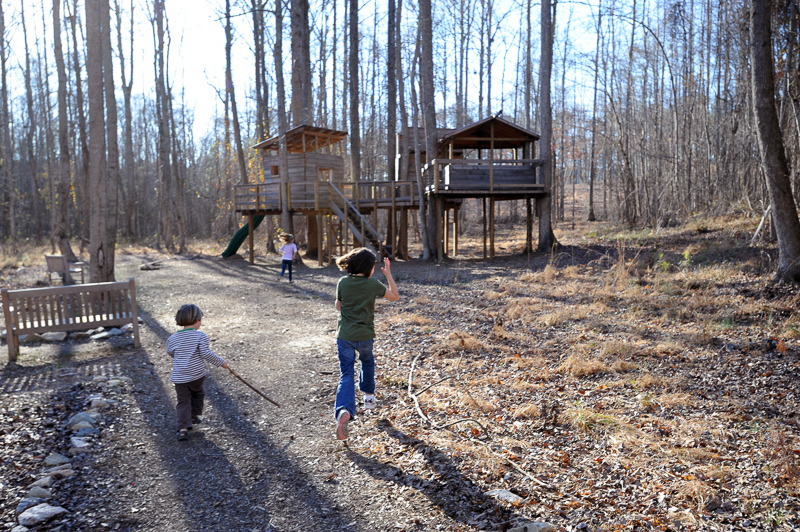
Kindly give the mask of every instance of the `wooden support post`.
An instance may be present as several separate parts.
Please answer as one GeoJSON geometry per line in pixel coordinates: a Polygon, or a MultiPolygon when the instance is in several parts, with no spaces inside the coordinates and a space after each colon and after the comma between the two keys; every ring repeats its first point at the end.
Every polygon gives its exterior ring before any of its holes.
{"type": "Polygon", "coordinates": [[[391,186],[391,202],[390,217],[389,217],[391,225],[390,233],[391,253],[391,259],[395,261],[397,248],[396,241],[396,196],[397,186],[395,182],[391,186]]]}
{"type": "Polygon", "coordinates": [[[532,208],[532,202],[529,196],[526,200],[526,251],[533,251],[532,236],[532,227],[533,223],[532,208]]]}
{"type": "Polygon", "coordinates": [[[400,227],[397,245],[400,252],[400,256],[405,260],[409,260],[408,247],[408,208],[401,208],[400,219],[400,227]]]}
{"type": "Polygon", "coordinates": [[[317,213],[315,216],[317,224],[317,248],[318,266],[322,267],[323,263],[324,247],[324,234],[323,217],[317,213]]]}
{"type": "Polygon", "coordinates": [[[249,248],[250,248],[249,252],[249,256],[250,264],[254,264],[254,239],[253,220],[253,216],[252,212],[248,214],[248,236],[249,248]]]}
{"type": "Polygon", "coordinates": [[[495,253],[495,200],[493,196],[489,199],[490,203],[490,217],[489,221],[490,227],[490,257],[494,259],[495,253]]]}
{"type": "Polygon", "coordinates": [[[444,225],[443,223],[444,231],[444,249],[446,254],[449,249],[450,237],[450,210],[444,207],[443,212],[444,210],[444,225]]]}
{"type": "Polygon", "coordinates": [[[437,197],[436,204],[436,245],[437,261],[441,262],[444,258],[443,237],[443,199],[437,197]]]}
{"type": "Polygon", "coordinates": [[[487,213],[486,198],[481,198],[483,215],[482,219],[483,225],[483,259],[487,258],[487,213]]]}
{"type": "Polygon", "coordinates": [[[458,255],[458,248],[459,226],[459,214],[460,208],[456,208],[454,211],[454,225],[453,238],[454,242],[453,251],[453,255],[454,257],[458,255]]]}

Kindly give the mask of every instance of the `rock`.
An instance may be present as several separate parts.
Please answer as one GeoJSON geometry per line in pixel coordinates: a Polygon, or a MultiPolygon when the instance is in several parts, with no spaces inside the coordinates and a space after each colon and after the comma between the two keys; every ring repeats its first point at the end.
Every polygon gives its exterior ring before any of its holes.
{"type": "Polygon", "coordinates": [[[75,436],[80,437],[86,437],[97,436],[102,432],[96,428],[87,427],[83,427],[74,432],[75,436]]]}
{"type": "Polygon", "coordinates": [[[90,339],[95,341],[109,338],[112,336],[107,332],[103,332],[95,334],[94,334],[90,336],[90,339]]]}
{"type": "Polygon", "coordinates": [[[52,484],[53,480],[51,476],[46,476],[31,484],[30,487],[40,487],[49,488],[52,484]]]}
{"type": "Polygon", "coordinates": [[[107,378],[109,377],[97,375],[99,376],[94,376],[92,380],[94,382],[105,382],[109,379],[107,378]]]}
{"type": "Polygon", "coordinates": [[[31,498],[48,499],[52,496],[49,490],[39,487],[33,487],[28,493],[26,497],[31,498]]]}
{"type": "Polygon", "coordinates": [[[121,329],[122,332],[131,332],[133,328],[133,324],[129,323],[122,326],[121,329]]]}
{"type": "Polygon", "coordinates": [[[28,509],[46,502],[45,498],[24,497],[18,504],[15,511],[15,515],[18,516],[24,512],[28,509]]]}
{"type": "Polygon", "coordinates": [[[32,507],[21,514],[18,519],[20,525],[28,527],[36,526],[44,523],[59,515],[67,512],[66,509],[48,504],[45,503],[32,507]]]}
{"type": "Polygon", "coordinates": [[[90,337],[90,336],[91,335],[84,331],[77,331],[79,332],[74,332],[70,333],[69,338],[73,340],[84,340],[90,337]]]}
{"type": "Polygon", "coordinates": [[[91,423],[85,421],[81,421],[69,427],[71,428],[69,429],[74,432],[79,432],[82,430],[90,429],[92,430],[96,430],[91,423]]]}
{"type": "Polygon", "coordinates": [[[20,335],[19,340],[20,344],[25,344],[40,343],[44,341],[44,339],[41,335],[37,334],[32,334],[28,335],[20,335]]]}
{"type": "Polygon", "coordinates": [[[102,399],[93,399],[90,405],[90,408],[95,409],[103,409],[108,407],[109,403],[102,399]]]}
{"type": "Polygon", "coordinates": [[[67,463],[68,464],[64,464],[50,468],[46,469],[43,473],[44,475],[48,475],[55,472],[65,470],[72,469],[72,468],[71,464],[67,463]]]}
{"type": "Polygon", "coordinates": [[[92,443],[87,440],[79,437],[71,437],[70,442],[72,447],[80,449],[89,447],[92,443]]]}
{"type": "Polygon", "coordinates": [[[71,429],[75,425],[80,422],[84,421],[88,423],[92,426],[94,426],[98,423],[96,417],[89,414],[85,412],[81,412],[74,415],[68,420],[66,426],[71,429]]]}
{"type": "Polygon", "coordinates": [[[28,532],[29,530],[28,528],[20,525],[18,525],[11,530],[11,532],[28,532]]]}
{"type": "Polygon", "coordinates": [[[524,500],[523,498],[507,490],[501,489],[496,489],[488,492],[487,491],[487,495],[492,497],[498,500],[512,504],[517,505],[521,504],[524,500]]]}
{"type": "Polygon", "coordinates": [[[89,335],[89,336],[103,332],[105,330],[102,326],[95,329],[92,329],[85,332],[89,335]]]}
{"type": "Polygon", "coordinates": [[[56,453],[51,453],[44,461],[45,464],[50,466],[66,464],[70,464],[70,459],[60,454],[56,453]]]}
{"type": "Polygon", "coordinates": [[[5,340],[7,336],[7,333],[5,329],[1,330],[0,331],[0,339],[1,339],[5,340]]]}
{"type": "Polygon", "coordinates": [[[43,339],[48,342],[60,342],[64,341],[67,337],[67,332],[48,332],[41,335],[43,339]]]}
{"type": "Polygon", "coordinates": [[[508,530],[507,532],[557,532],[558,529],[554,526],[548,523],[544,522],[530,522],[523,525],[517,526],[508,530]]]}
{"type": "Polygon", "coordinates": [[[74,470],[70,469],[62,469],[48,474],[45,478],[50,478],[56,480],[73,476],[76,474],[74,470]]]}
{"type": "Polygon", "coordinates": [[[113,328],[106,332],[111,336],[115,336],[122,335],[123,333],[123,331],[118,328],[113,328]]]}

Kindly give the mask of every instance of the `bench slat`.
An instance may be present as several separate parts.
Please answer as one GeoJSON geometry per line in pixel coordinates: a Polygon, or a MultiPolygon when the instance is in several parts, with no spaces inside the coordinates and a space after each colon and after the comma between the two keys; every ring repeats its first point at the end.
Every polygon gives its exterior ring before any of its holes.
{"type": "Polygon", "coordinates": [[[140,347],[138,327],[138,311],[136,304],[134,279],[130,278],[127,282],[114,282],[16,290],[2,289],[2,302],[7,331],[7,337],[9,352],[9,362],[15,362],[18,352],[18,335],[45,332],[75,331],[103,326],[117,326],[129,323],[133,324],[134,342],[135,347],[140,347]]]}

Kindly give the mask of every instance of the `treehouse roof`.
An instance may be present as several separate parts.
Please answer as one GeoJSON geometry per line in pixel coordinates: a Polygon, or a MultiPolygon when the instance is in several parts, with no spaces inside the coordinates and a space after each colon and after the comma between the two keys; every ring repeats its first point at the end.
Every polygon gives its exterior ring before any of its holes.
{"type": "MultiPolygon", "coordinates": [[[[347,136],[347,132],[306,125],[301,125],[287,131],[286,135],[289,153],[305,153],[312,152],[344,140],[347,136]]],[[[254,145],[253,149],[261,149],[275,151],[279,151],[279,136],[275,136],[254,145]]]]}
{"type": "Polygon", "coordinates": [[[454,149],[488,149],[492,147],[492,140],[495,149],[509,149],[521,147],[528,143],[538,141],[541,136],[498,116],[491,116],[480,121],[445,134],[440,141],[440,146],[444,146],[452,142],[454,149]]]}

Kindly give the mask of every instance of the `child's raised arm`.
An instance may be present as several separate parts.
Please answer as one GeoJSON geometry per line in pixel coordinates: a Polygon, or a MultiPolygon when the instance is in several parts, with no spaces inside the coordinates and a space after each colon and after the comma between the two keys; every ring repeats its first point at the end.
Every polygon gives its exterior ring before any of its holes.
{"type": "Polygon", "coordinates": [[[386,277],[389,286],[383,297],[391,301],[398,301],[400,297],[399,292],[394,279],[391,272],[390,265],[390,261],[388,257],[384,257],[384,266],[380,269],[386,277]]]}

